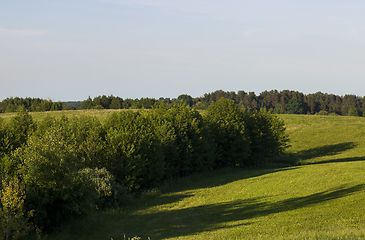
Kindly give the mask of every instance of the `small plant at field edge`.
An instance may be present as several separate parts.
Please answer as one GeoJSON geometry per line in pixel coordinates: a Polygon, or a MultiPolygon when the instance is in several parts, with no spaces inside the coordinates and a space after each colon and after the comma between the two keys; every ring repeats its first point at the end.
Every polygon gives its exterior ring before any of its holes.
{"type": "MultiPolygon", "coordinates": [[[[124,236],[124,240],[139,240],[142,238],[140,237],[136,236],[132,238],[126,238],[125,234],[124,236]]],[[[114,240],[112,237],[111,240],[114,240]]],[[[149,240],[150,240],[149,236],[148,239],[149,240]]]]}

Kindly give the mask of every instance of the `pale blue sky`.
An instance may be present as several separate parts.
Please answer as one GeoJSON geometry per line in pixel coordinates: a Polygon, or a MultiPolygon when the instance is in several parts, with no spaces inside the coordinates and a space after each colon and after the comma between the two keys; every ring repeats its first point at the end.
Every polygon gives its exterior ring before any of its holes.
{"type": "Polygon", "coordinates": [[[175,97],[184,93],[195,97],[220,89],[227,91],[253,91],[258,94],[265,90],[295,90],[306,93],[313,93],[319,91],[340,95],[351,94],[365,96],[365,1],[355,0],[224,0],[57,0],[0,0],[0,100],[12,96],[49,98],[55,100],[84,100],[89,96],[112,95],[124,98],[159,97],[175,97]]]}

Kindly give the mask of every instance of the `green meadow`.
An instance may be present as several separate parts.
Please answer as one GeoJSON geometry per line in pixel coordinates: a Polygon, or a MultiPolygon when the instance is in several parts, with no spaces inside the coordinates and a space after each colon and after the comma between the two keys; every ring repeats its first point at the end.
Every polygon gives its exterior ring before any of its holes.
{"type": "MultiPolygon", "coordinates": [[[[89,116],[98,117],[101,122],[104,122],[107,117],[112,113],[116,111],[126,111],[123,109],[117,109],[119,110],[111,109],[104,110],[92,109],[88,109],[86,110],[71,110],[57,111],[35,112],[29,112],[29,113],[33,118],[34,120],[41,121],[45,118],[51,116],[56,118],[60,118],[63,116],[70,118],[71,117],[85,116],[89,116]]],[[[0,118],[2,118],[5,120],[9,119],[17,115],[17,112],[12,112],[8,113],[0,113],[0,118]]]]}
{"type": "MultiPolygon", "coordinates": [[[[131,238],[156,240],[161,239],[365,239],[365,118],[336,116],[292,115],[278,115],[285,121],[292,147],[288,149],[286,154],[272,160],[270,166],[253,169],[225,169],[197,174],[180,180],[167,182],[161,187],[145,193],[122,209],[93,213],[87,218],[74,221],[53,234],[42,237],[48,240],[74,239],[103,240],[122,240],[131,238]]],[[[109,113],[101,111],[93,111],[87,114],[104,116],[109,113]]]]}

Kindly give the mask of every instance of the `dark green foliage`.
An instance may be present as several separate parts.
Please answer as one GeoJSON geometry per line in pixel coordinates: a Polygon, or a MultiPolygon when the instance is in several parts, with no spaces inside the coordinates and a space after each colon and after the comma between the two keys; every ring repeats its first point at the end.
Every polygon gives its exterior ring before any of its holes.
{"type": "MultiPolygon", "coordinates": [[[[41,121],[35,123],[25,110],[6,122],[0,120],[1,174],[6,177],[22,180],[26,187],[26,203],[27,211],[34,210],[33,224],[47,230],[53,229],[71,218],[81,216],[94,209],[105,209],[122,205],[129,200],[129,194],[136,194],[159,185],[163,180],[186,176],[196,172],[229,166],[253,166],[262,165],[267,160],[283,152],[287,146],[287,139],[283,122],[269,112],[242,109],[232,100],[222,99],[212,103],[204,117],[196,110],[183,101],[171,105],[163,100],[149,110],[127,111],[117,111],[110,115],[102,125],[97,117],[78,117],[68,118],[64,116],[59,119],[48,117],[41,121]]],[[[104,107],[108,101],[116,106],[126,104],[134,104],[137,102],[120,101],[116,98],[101,97],[97,106],[104,107]]],[[[144,98],[146,106],[154,102],[144,98]]],[[[92,99],[83,104],[94,104],[92,99]]],[[[249,94],[249,98],[254,98],[255,94],[249,94]]]]}
{"type": "Polygon", "coordinates": [[[5,175],[11,177],[17,173],[18,169],[18,163],[10,159],[9,156],[12,152],[16,150],[26,143],[30,135],[34,133],[36,126],[32,118],[24,109],[17,114],[17,115],[6,122],[0,119],[0,171],[1,175],[5,175]]]}
{"type": "Polygon", "coordinates": [[[191,106],[189,107],[193,106],[193,99],[190,95],[184,94],[180,95],[179,95],[177,99],[177,102],[183,102],[189,106],[191,106]]]}
{"type": "Polygon", "coordinates": [[[26,197],[25,194],[24,185],[17,180],[10,179],[0,181],[0,239],[18,239],[27,235],[29,231],[33,229],[29,222],[29,219],[32,215],[32,211],[26,212],[24,208],[24,201],[26,197]]]}
{"type": "Polygon", "coordinates": [[[206,93],[202,96],[194,98],[187,94],[178,95],[177,99],[164,98],[162,97],[157,100],[153,98],[129,99],[123,99],[112,95],[108,96],[104,95],[93,98],[89,96],[87,100],[76,102],[57,102],[36,98],[8,98],[0,102],[0,113],[5,112],[15,112],[24,107],[27,111],[43,111],[64,110],[87,109],[151,109],[156,105],[163,103],[171,107],[177,102],[184,102],[191,107],[201,110],[207,109],[209,105],[223,98],[232,100],[243,109],[256,110],[264,109],[272,111],[279,114],[283,113],[294,114],[315,114],[321,111],[326,111],[330,114],[362,116],[365,109],[365,98],[352,95],[341,96],[319,92],[306,95],[300,92],[288,90],[279,91],[275,90],[261,92],[258,96],[253,92],[246,92],[241,90],[237,92],[218,90],[210,93],[206,93]],[[350,105],[353,108],[349,109],[350,105]]]}
{"type": "Polygon", "coordinates": [[[66,102],[62,102],[62,106],[65,107],[70,107],[71,109],[75,109],[81,107],[81,101],[68,101],[66,102]]]}
{"type": "Polygon", "coordinates": [[[209,133],[200,114],[196,111],[192,109],[183,102],[174,106],[170,109],[163,105],[150,111],[136,112],[131,111],[115,113],[108,118],[105,125],[107,132],[106,140],[107,142],[108,169],[116,176],[118,181],[123,182],[129,191],[134,191],[151,187],[159,183],[164,179],[174,177],[185,176],[194,172],[212,168],[213,158],[210,142],[209,133]]]}
{"type": "Polygon", "coordinates": [[[201,115],[195,110],[191,108],[183,102],[176,104],[170,109],[165,112],[165,124],[171,124],[174,132],[174,146],[169,150],[177,153],[177,156],[171,156],[172,154],[166,159],[167,169],[168,175],[176,177],[182,176],[207,169],[211,169],[213,165],[213,153],[211,150],[213,146],[209,133],[209,131],[201,115]]]}
{"type": "Polygon", "coordinates": [[[127,99],[123,100],[122,98],[118,97],[102,95],[103,96],[98,96],[93,99],[89,96],[87,100],[81,102],[81,104],[80,108],[83,109],[150,109],[156,104],[161,103],[157,100],[153,98],[130,99],[127,99]]]}
{"type": "Polygon", "coordinates": [[[278,117],[263,109],[259,111],[256,110],[252,112],[245,114],[244,120],[246,128],[246,132],[248,137],[250,149],[250,165],[258,166],[264,164],[266,161],[271,160],[276,156],[283,153],[285,149],[289,147],[288,143],[289,139],[287,134],[285,132],[285,126],[283,121],[278,118],[278,117]]]}
{"type": "Polygon", "coordinates": [[[118,181],[123,182],[129,191],[135,191],[153,186],[161,181],[164,175],[164,156],[160,142],[157,135],[155,134],[156,130],[154,123],[144,116],[142,112],[125,111],[112,114],[107,120],[105,126],[107,130],[106,141],[106,146],[108,158],[107,169],[115,175],[118,181]]]}
{"type": "Polygon", "coordinates": [[[96,105],[93,101],[90,96],[89,96],[87,100],[82,101],[81,104],[80,108],[83,109],[91,109],[96,105]]]}
{"type": "Polygon", "coordinates": [[[108,171],[104,168],[100,169],[96,168],[94,169],[88,168],[84,168],[86,169],[81,169],[78,173],[79,177],[90,184],[89,188],[95,191],[95,199],[94,201],[97,209],[104,209],[113,208],[125,204],[126,199],[127,195],[126,188],[120,184],[116,183],[113,175],[108,171]]]}
{"type": "Polygon", "coordinates": [[[361,115],[358,110],[358,108],[357,110],[354,106],[350,105],[347,107],[347,115],[350,116],[357,116],[357,117],[361,115]]]}
{"type": "Polygon", "coordinates": [[[290,99],[287,105],[287,113],[292,114],[301,114],[303,113],[303,109],[301,105],[297,99],[291,98],[293,99],[290,99]]]}
{"type": "Polygon", "coordinates": [[[284,152],[285,149],[289,147],[288,143],[289,139],[285,132],[285,124],[279,118],[263,109],[260,111],[255,110],[250,112],[242,110],[231,100],[221,99],[209,107],[205,117],[216,145],[215,152],[215,159],[216,157],[215,167],[230,166],[256,166],[264,164],[268,160],[284,152]]]}
{"type": "Polygon", "coordinates": [[[16,112],[22,109],[26,109],[28,111],[53,111],[62,110],[62,103],[60,102],[53,102],[52,100],[48,100],[37,98],[22,98],[17,97],[13,98],[7,98],[0,102],[0,113],[7,112],[16,112]]]}
{"type": "Polygon", "coordinates": [[[67,219],[84,214],[93,207],[92,196],[93,192],[77,174],[78,168],[78,160],[75,147],[69,144],[59,133],[57,129],[51,128],[42,137],[31,137],[26,145],[13,154],[11,158],[19,164],[18,177],[23,180],[27,187],[27,198],[26,205],[28,209],[34,209],[34,220],[37,225],[47,229],[57,226],[67,219]]]}
{"type": "Polygon", "coordinates": [[[76,146],[76,152],[80,166],[85,167],[96,168],[94,167],[102,168],[105,163],[105,137],[106,133],[104,127],[97,118],[91,117],[84,117],[74,118],[70,119],[68,125],[69,138],[68,140],[72,146],[76,146]]]}
{"type": "Polygon", "coordinates": [[[77,162],[79,168],[84,167],[88,167],[93,168],[97,167],[101,168],[104,164],[104,158],[105,137],[106,133],[104,127],[97,118],[84,116],[71,118],[69,119],[64,116],[60,119],[56,120],[55,118],[49,117],[45,118],[42,122],[38,124],[38,130],[35,134],[40,137],[46,133],[50,128],[56,129],[55,133],[69,145],[74,147],[78,161],[77,162]]]}
{"type": "Polygon", "coordinates": [[[247,161],[250,154],[249,143],[245,131],[244,112],[231,100],[222,98],[217,102],[212,104],[208,109],[205,118],[208,124],[211,135],[213,137],[215,144],[215,167],[233,166],[240,165],[247,165],[247,161]]]}
{"type": "Polygon", "coordinates": [[[200,97],[194,99],[194,104],[201,103],[206,104],[210,104],[215,102],[222,98],[230,99],[240,106],[252,110],[259,110],[263,108],[267,110],[274,110],[272,111],[279,114],[283,113],[296,114],[315,114],[321,111],[326,111],[331,114],[348,115],[353,115],[357,116],[356,111],[360,117],[365,109],[365,98],[352,95],[339,96],[332,94],[328,94],[319,92],[306,95],[300,92],[287,90],[279,91],[275,90],[262,92],[258,96],[253,92],[247,93],[243,91],[233,92],[218,90],[211,93],[207,93],[200,97]],[[349,112],[349,106],[353,107],[349,112]]]}
{"type": "Polygon", "coordinates": [[[34,131],[36,127],[31,116],[27,112],[24,108],[17,115],[6,122],[0,121],[0,152],[7,154],[16,149],[26,142],[30,134],[34,131]]]}

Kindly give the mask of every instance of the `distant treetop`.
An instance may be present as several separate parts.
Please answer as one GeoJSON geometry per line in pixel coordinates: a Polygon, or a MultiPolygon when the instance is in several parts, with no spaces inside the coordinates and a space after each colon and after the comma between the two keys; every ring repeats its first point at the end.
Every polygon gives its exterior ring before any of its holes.
{"type": "Polygon", "coordinates": [[[239,107],[254,110],[266,109],[278,114],[324,114],[322,113],[350,116],[363,116],[365,111],[365,98],[354,95],[349,95],[341,96],[319,92],[311,94],[304,94],[298,91],[288,90],[279,91],[277,90],[265,91],[257,95],[253,92],[246,92],[241,90],[237,92],[218,90],[210,93],[206,93],[202,96],[194,98],[187,94],[182,94],[175,98],[171,99],[162,97],[158,99],[150,98],[124,99],[120,97],[111,95],[109,96],[104,95],[93,98],[89,97],[85,101],[67,102],[57,102],[36,98],[8,98],[0,102],[0,113],[7,112],[14,112],[23,107],[29,111],[44,111],[63,110],[86,109],[150,109],[162,103],[170,107],[177,102],[184,102],[188,105],[198,110],[205,110],[213,103],[222,98],[233,100],[239,107]]]}

